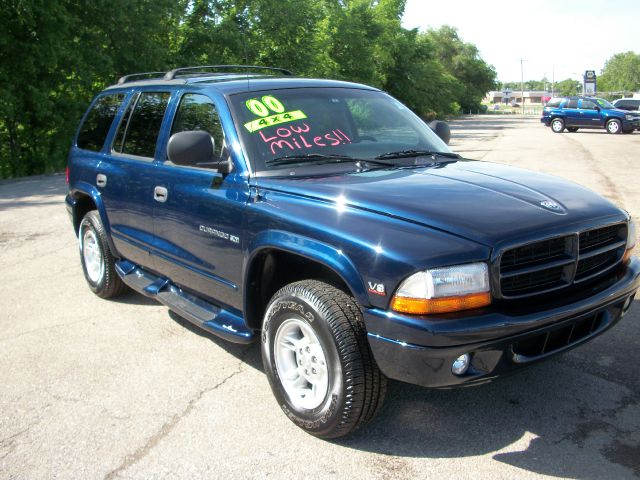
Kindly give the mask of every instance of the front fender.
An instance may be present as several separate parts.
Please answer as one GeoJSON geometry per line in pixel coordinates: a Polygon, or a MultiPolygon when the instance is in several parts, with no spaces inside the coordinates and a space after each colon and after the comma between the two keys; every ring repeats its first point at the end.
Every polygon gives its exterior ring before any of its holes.
{"type": "Polygon", "coordinates": [[[352,261],[340,250],[333,246],[311,238],[279,230],[266,230],[254,237],[248,247],[249,255],[244,270],[244,280],[245,292],[247,288],[249,267],[257,256],[266,249],[274,249],[296,254],[323,265],[336,273],[346,284],[360,305],[366,305],[370,303],[362,278],[352,261]]]}

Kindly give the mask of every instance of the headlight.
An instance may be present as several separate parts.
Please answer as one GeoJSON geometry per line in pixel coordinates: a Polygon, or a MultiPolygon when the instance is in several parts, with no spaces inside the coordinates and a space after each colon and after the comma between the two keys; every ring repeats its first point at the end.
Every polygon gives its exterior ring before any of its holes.
{"type": "Polygon", "coordinates": [[[392,299],[391,307],[395,312],[414,314],[426,314],[445,313],[477,308],[489,305],[491,301],[488,267],[486,263],[474,263],[470,264],[432,269],[414,274],[402,282],[392,299]]]}
{"type": "Polygon", "coordinates": [[[623,257],[622,262],[625,263],[630,259],[632,252],[636,245],[636,240],[637,236],[636,225],[633,219],[630,219],[628,226],[628,231],[626,249],[623,257]]]}

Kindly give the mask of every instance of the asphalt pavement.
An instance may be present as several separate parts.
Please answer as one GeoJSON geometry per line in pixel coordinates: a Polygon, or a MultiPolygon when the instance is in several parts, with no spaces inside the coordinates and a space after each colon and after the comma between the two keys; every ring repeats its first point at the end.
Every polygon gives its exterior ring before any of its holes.
{"type": "MultiPolygon", "coordinates": [[[[76,240],[64,207],[64,174],[0,182],[0,479],[231,478],[492,478],[637,478],[640,474],[640,303],[637,299],[629,314],[613,329],[585,346],[483,387],[449,390],[429,390],[392,381],[383,410],[372,423],[345,439],[325,442],[308,435],[290,423],[274,400],[262,370],[258,345],[236,346],[202,332],[160,305],[132,292],[110,302],[92,295],[83,278],[76,240]]],[[[535,118],[487,116],[469,117],[453,123],[452,148],[467,157],[519,166],[568,178],[601,193],[640,219],[640,133],[612,136],[600,131],[554,134],[535,118]]]]}

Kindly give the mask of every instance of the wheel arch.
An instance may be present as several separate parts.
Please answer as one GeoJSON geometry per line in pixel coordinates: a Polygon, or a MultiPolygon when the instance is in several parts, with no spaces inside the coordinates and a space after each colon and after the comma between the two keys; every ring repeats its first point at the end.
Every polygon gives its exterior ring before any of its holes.
{"type": "Polygon", "coordinates": [[[244,290],[244,316],[248,327],[257,330],[261,328],[262,317],[272,295],[283,286],[292,282],[307,279],[317,279],[326,281],[354,297],[360,305],[367,305],[369,301],[362,279],[352,262],[338,249],[332,246],[309,238],[295,236],[286,232],[270,232],[260,235],[254,242],[246,264],[243,286],[244,290]]]}
{"type": "Polygon", "coordinates": [[[115,255],[117,251],[111,239],[110,230],[110,226],[106,212],[106,210],[99,191],[93,185],[87,184],[80,184],[71,190],[70,195],[73,199],[72,214],[74,230],[77,237],[80,225],[85,215],[92,210],[97,210],[106,233],[110,249],[115,255]]]}

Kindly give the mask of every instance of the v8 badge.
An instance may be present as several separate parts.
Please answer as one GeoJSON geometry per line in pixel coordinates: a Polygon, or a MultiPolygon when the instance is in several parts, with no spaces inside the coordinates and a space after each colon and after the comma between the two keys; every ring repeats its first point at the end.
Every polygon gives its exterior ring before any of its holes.
{"type": "Polygon", "coordinates": [[[384,296],[386,296],[386,293],[384,284],[380,283],[368,282],[368,292],[374,294],[384,296]]]}

